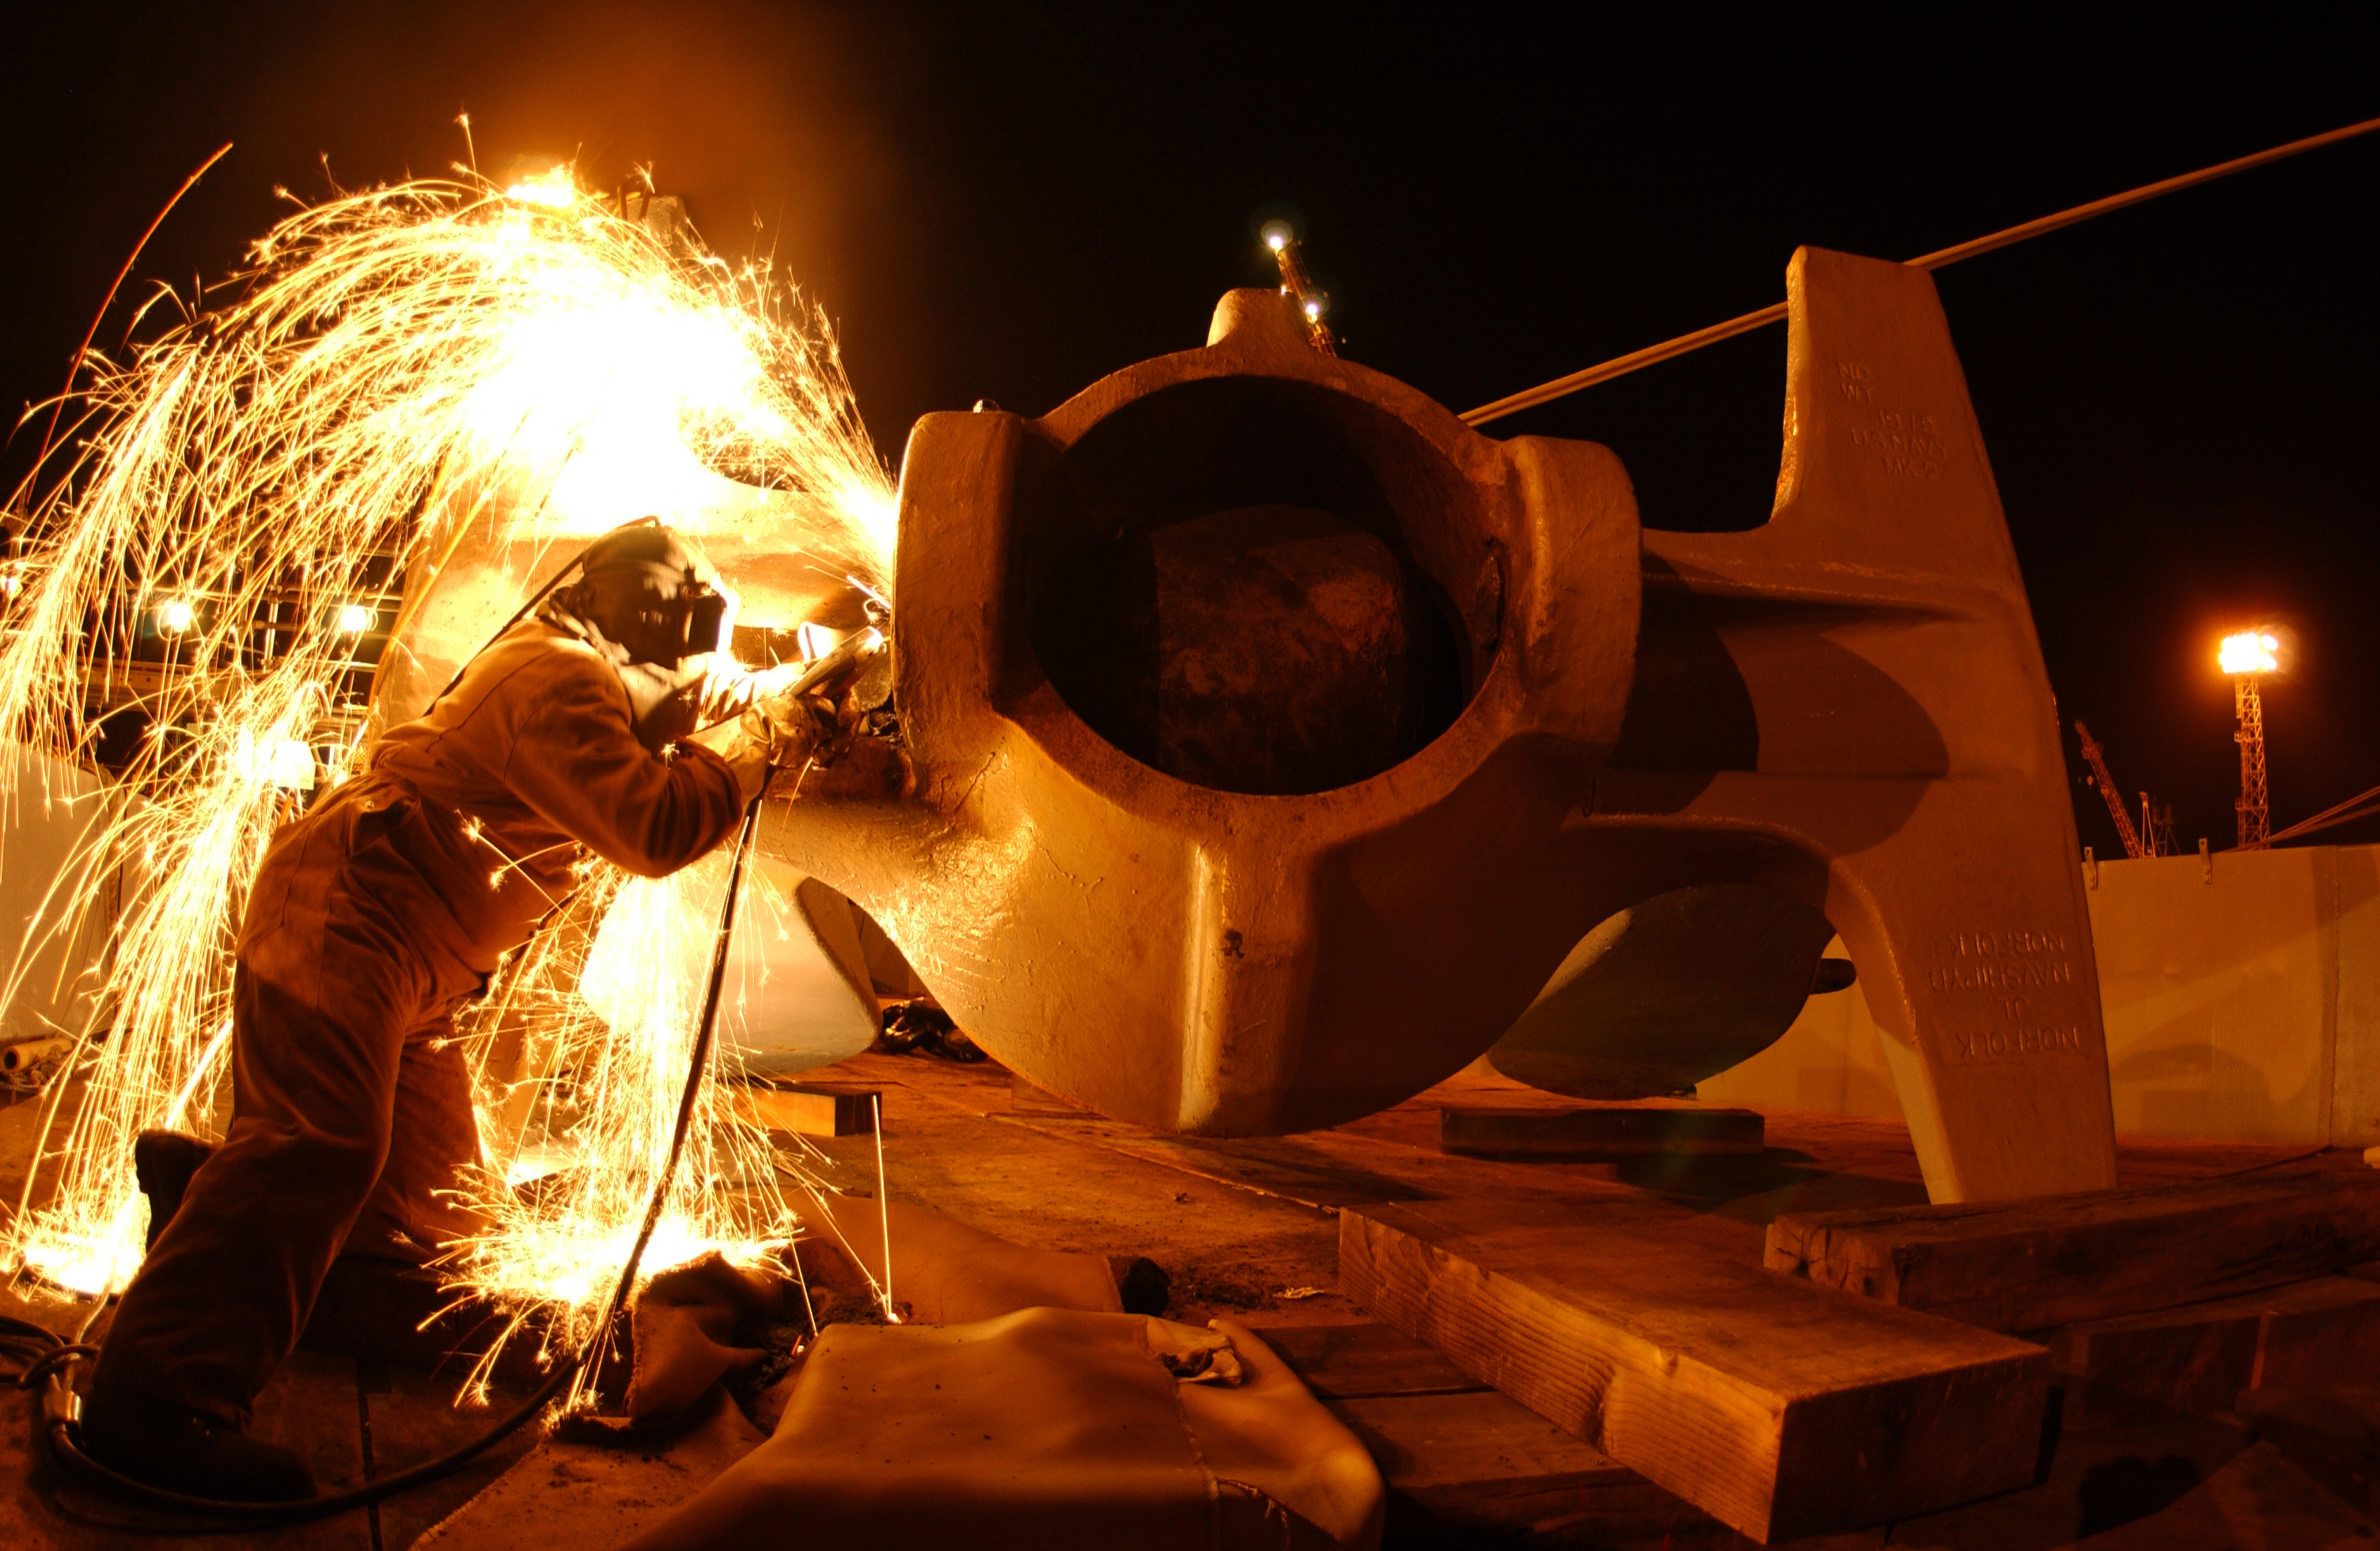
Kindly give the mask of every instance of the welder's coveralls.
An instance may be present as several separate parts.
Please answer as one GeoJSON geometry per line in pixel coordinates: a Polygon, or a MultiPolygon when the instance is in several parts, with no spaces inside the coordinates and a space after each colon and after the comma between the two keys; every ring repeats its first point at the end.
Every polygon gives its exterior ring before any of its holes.
{"type": "Polygon", "coordinates": [[[294,1346],[334,1256],[342,1252],[418,1258],[469,1222],[441,1193],[480,1155],[468,1072],[452,1036],[454,1011],[574,888],[581,844],[635,875],[663,877],[714,848],[740,818],[737,779],[726,760],[693,745],[658,755],[638,742],[618,672],[590,648],[554,626],[531,619],[507,630],[421,720],[393,728],[371,746],[368,767],[274,836],[251,891],[236,953],[233,1121],[123,1299],[99,1360],[95,1381],[244,1424],[255,1396],[294,1346]]]}

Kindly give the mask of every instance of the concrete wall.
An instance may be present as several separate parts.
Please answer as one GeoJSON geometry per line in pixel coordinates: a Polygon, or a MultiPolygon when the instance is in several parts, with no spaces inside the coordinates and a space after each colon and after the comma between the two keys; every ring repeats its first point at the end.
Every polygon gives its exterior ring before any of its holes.
{"type": "MultiPolygon", "coordinates": [[[[117,878],[112,874],[67,873],[85,828],[103,799],[100,777],[39,755],[18,754],[10,785],[0,793],[0,988],[16,975],[16,995],[0,1007],[0,1045],[82,1032],[96,986],[95,970],[115,916],[117,878]],[[87,891],[79,930],[70,934],[58,929],[62,911],[69,909],[67,895],[87,891]]],[[[0,781],[12,775],[6,761],[0,761],[0,781]]]]}
{"type": "MultiPolygon", "coordinates": [[[[2116,1128],[2119,1135],[2362,1147],[2380,1144],[2380,846],[2300,848],[2098,863],[2085,873],[2110,1062],[2116,1128]]],[[[1858,987],[1811,1000],[1786,1036],[1762,1055],[1699,1085],[1706,1101],[1855,1115],[1898,1115],[1876,1031],[1858,987]]]]}

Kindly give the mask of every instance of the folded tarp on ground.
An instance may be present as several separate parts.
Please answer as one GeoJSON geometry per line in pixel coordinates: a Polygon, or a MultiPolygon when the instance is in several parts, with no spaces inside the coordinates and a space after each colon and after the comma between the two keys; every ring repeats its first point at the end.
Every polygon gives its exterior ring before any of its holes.
{"type": "Polygon", "coordinates": [[[799,1312],[802,1299],[832,1309],[832,1300],[878,1306],[887,1282],[886,1228],[897,1254],[894,1296],[910,1324],[959,1325],[1037,1305],[1113,1313],[1122,1307],[1113,1275],[1103,1257],[1025,1248],[925,1208],[895,1205],[881,1208],[873,1199],[812,1195],[804,1215],[814,1234],[794,1250],[807,1279],[791,1284],[771,1270],[738,1268],[715,1254],[657,1275],[639,1290],[633,1311],[635,1368],[625,1410],[639,1424],[657,1424],[698,1403],[715,1382],[764,1358],[758,1345],[768,1326],[799,1312]]]}
{"type": "Polygon", "coordinates": [[[709,1258],[657,1275],[641,1291],[634,1315],[636,1363],[627,1409],[650,1428],[622,1435],[623,1460],[589,1462],[594,1447],[552,1437],[429,1536],[444,1551],[487,1551],[520,1544],[520,1525],[536,1521],[585,1551],[627,1543],[643,1549],[790,1546],[814,1551],[956,1543],[976,1551],[1101,1543],[1143,1551],[1173,1547],[1376,1551],[1385,1508],[1385,1487],[1363,1446],[1249,1330],[1225,1321],[1210,1331],[1123,1312],[1104,1258],[1026,1249],[930,1211],[850,1197],[811,1201],[800,1256],[806,1285],[709,1258]],[[830,1323],[787,1377],[763,1392],[753,1414],[773,1436],[729,1464],[757,1436],[717,1382],[759,1360],[761,1333],[809,1296],[822,1306],[880,1308],[890,1223],[892,1290],[907,1324],[830,1323]],[[656,1524],[654,1509],[681,1505],[656,1524]]]}
{"type": "Polygon", "coordinates": [[[1143,1551],[1377,1546],[1386,1496],[1379,1475],[1360,1444],[1247,1329],[1227,1323],[1211,1332],[1138,1315],[1034,1307],[977,1323],[939,1327],[831,1326],[808,1353],[774,1435],[665,1521],[630,1544],[638,1551],[950,1545],[982,1549],[1106,1544],[1143,1551]],[[1175,1375],[1227,1343],[1238,1355],[1238,1386],[1175,1375]]]}
{"type": "Polygon", "coordinates": [[[1115,1313],[1123,1309],[1112,1271],[1101,1256],[1027,1248],[923,1207],[879,1204],[871,1199],[813,1193],[807,1195],[802,1215],[812,1232],[795,1250],[816,1276],[832,1265],[831,1250],[840,1249],[876,1289],[890,1285],[894,1303],[906,1305],[913,1324],[956,1325],[1036,1306],[1115,1313]],[[885,1254],[887,1226],[892,1254],[885,1254]]]}

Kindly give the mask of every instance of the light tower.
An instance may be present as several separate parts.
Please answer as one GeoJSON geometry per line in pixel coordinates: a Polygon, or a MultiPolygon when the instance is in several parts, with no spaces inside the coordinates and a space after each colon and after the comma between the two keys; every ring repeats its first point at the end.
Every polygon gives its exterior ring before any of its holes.
{"type": "Polygon", "coordinates": [[[1304,320],[1310,344],[1321,354],[1336,357],[1336,338],[1323,316],[1328,308],[1328,297],[1313,283],[1304,266],[1300,244],[1290,223],[1279,220],[1266,223],[1259,235],[1279,265],[1281,293],[1293,298],[1304,320]]]}
{"type": "Polygon", "coordinates": [[[2234,734],[2240,752],[2241,789],[2236,803],[2240,848],[2262,848],[2269,839],[2269,808],[2265,737],[2259,683],[2262,676],[2279,669],[2280,638],[2271,628],[2261,626],[2223,637],[2218,659],[2222,670],[2233,678],[2238,728],[2234,734]]]}

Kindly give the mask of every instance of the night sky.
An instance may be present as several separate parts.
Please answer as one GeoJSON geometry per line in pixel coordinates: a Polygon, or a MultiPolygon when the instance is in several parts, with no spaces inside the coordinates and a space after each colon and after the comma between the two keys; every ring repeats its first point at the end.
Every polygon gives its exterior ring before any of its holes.
{"type": "MultiPolygon", "coordinates": [[[[1797,244],[1901,259],[2070,205],[2380,113],[2380,18],[2211,23],[2149,8],[2011,25],[1985,6],[1946,23],[1919,7],[1709,12],[1650,31],[1618,7],[1396,10],[733,6],[45,5],[9,22],[0,97],[11,176],[0,254],[0,396],[15,407],[55,393],[115,268],[164,199],[223,139],[237,145],[152,241],[129,290],[223,274],[276,216],[275,184],[310,199],[343,185],[443,171],[465,151],[454,115],[468,109],[483,171],[525,153],[576,156],[585,181],[609,186],[644,162],[722,252],[771,248],[838,321],[863,412],[890,460],[917,415],[988,399],[1035,415],[1136,358],[1199,344],[1219,294],[1271,278],[1255,230],[1274,214],[1296,220],[1350,355],[1462,408],[1778,299],[1797,244]]],[[[2212,665],[2221,625],[2272,617],[2300,632],[2301,668],[2266,694],[2276,828],[2380,782],[2380,135],[2112,216],[1940,273],[1939,284],[2008,511],[2063,716],[2089,721],[2125,786],[2172,799],[2182,845],[2231,843],[2237,774],[2229,688],[2212,665]]],[[[1785,333],[1780,326],[1497,424],[1494,430],[1592,438],[1621,454],[1649,527],[1740,528],[1764,517],[1775,480],[1785,333]]],[[[2083,842],[2120,854],[2105,810],[2077,786],[2083,842]]],[[[30,448],[20,435],[4,465],[13,484],[30,448]]],[[[2324,838],[2380,841],[2380,820],[2324,838]]]]}

